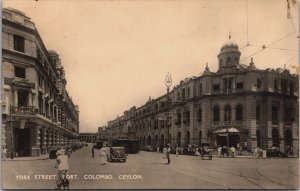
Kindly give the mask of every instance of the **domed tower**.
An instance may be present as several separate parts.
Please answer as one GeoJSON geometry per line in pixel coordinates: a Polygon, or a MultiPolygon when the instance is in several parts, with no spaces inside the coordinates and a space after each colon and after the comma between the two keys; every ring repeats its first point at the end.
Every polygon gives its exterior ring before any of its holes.
{"type": "Polygon", "coordinates": [[[236,43],[236,42],[231,39],[231,35],[229,35],[229,39],[223,45],[221,49],[219,54],[218,55],[219,65],[219,69],[224,68],[235,66],[239,63],[241,53],[240,52],[236,43]]]}

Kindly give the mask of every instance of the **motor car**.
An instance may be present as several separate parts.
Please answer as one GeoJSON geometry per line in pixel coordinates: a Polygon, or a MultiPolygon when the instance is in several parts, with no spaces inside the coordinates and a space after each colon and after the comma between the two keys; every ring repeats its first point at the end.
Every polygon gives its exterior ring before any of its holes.
{"type": "Polygon", "coordinates": [[[121,161],[126,162],[127,157],[125,152],[125,148],[123,147],[110,147],[108,155],[108,160],[109,162],[116,161],[121,161]]]}
{"type": "Polygon", "coordinates": [[[59,149],[59,147],[57,146],[51,146],[49,149],[49,159],[56,159],[57,157],[56,153],[59,149]]]}
{"type": "Polygon", "coordinates": [[[273,148],[269,148],[265,149],[267,150],[267,158],[276,157],[283,157],[284,155],[285,154],[281,153],[278,147],[271,147],[273,148]]]}

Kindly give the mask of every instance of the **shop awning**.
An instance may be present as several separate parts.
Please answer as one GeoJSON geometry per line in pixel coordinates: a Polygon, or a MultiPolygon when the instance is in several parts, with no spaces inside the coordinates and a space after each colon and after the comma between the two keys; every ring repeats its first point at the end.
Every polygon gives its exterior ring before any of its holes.
{"type": "Polygon", "coordinates": [[[229,127],[231,128],[225,128],[218,130],[217,130],[211,133],[219,134],[223,133],[227,133],[227,129],[228,131],[228,133],[237,133],[241,132],[237,129],[233,127],[229,127]]]}

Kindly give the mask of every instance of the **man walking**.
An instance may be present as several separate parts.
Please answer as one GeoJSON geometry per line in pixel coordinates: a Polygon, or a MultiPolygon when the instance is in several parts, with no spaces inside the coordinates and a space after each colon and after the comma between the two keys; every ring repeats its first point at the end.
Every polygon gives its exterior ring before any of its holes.
{"type": "Polygon", "coordinates": [[[166,150],[166,156],[168,160],[168,163],[166,164],[170,164],[171,160],[170,162],[170,144],[168,144],[166,150]]]}
{"type": "Polygon", "coordinates": [[[94,147],[92,145],[92,158],[94,158],[94,147]]]}

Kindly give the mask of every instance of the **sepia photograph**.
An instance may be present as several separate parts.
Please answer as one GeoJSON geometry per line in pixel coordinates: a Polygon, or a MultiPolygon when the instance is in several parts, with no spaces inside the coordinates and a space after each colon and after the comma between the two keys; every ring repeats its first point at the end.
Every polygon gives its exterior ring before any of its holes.
{"type": "Polygon", "coordinates": [[[78,190],[105,189],[200,189],[204,190],[245,189],[266,189],[299,190],[299,4],[299,0],[108,0],[2,0],[1,75],[1,190],[25,189],[78,190]]]}

